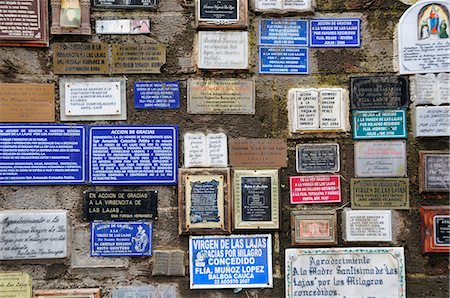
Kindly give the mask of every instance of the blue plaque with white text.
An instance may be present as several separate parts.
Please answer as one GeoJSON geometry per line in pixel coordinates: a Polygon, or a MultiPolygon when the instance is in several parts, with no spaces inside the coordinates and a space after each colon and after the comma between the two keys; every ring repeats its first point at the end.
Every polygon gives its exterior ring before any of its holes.
{"type": "Polygon", "coordinates": [[[352,115],[353,121],[353,135],[354,139],[371,139],[394,138],[407,138],[406,123],[406,113],[404,109],[399,109],[397,110],[354,110],[352,115]]]}
{"type": "Polygon", "coordinates": [[[0,184],[27,184],[31,185],[46,184],[50,185],[65,184],[80,184],[85,183],[85,128],[81,125],[39,125],[25,124],[23,125],[0,125],[0,184]]]}
{"type": "Polygon", "coordinates": [[[177,180],[178,158],[178,126],[137,125],[127,126],[118,125],[116,126],[91,126],[89,129],[89,146],[90,152],[88,165],[89,179],[92,184],[154,184],[176,184],[177,180]]]}
{"type": "Polygon", "coordinates": [[[114,256],[152,256],[152,226],[151,222],[93,222],[91,225],[91,256],[113,257],[114,256]]]}
{"type": "Polygon", "coordinates": [[[346,19],[334,18],[332,19],[315,19],[310,21],[310,46],[313,47],[360,47],[360,19],[354,18],[346,19]]]}
{"type": "Polygon", "coordinates": [[[308,46],[308,20],[288,19],[264,19],[260,20],[259,39],[259,45],[274,45],[297,46],[308,46]]]}
{"type": "Polygon", "coordinates": [[[178,81],[173,82],[134,82],[134,104],[135,108],[150,109],[175,109],[180,108],[180,86],[178,81]]]}
{"type": "Polygon", "coordinates": [[[308,74],[308,48],[302,47],[262,47],[262,45],[259,49],[259,74],[308,74]]]}

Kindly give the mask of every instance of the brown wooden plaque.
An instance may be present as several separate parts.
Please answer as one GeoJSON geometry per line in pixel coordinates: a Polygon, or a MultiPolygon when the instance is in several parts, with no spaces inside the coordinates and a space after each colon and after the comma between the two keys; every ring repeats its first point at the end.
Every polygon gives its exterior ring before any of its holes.
{"type": "Polygon", "coordinates": [[[75,35],[91,35],[90,16],[90,0],[51,0],[52,21],[51,30],[50,28],[51,34],[56,35],[66,34],[75,35]]]}
{"type": "Polygon", "coordinates": [[[450,153],[447,151],[419,151],[419,186],[420,192],[450,192],[450,153]]]}
{"type": "Polygon", "coordinates": [[[308,211],[291,211],[291,241],[293,246],[313,246],[317,245],[321,246],[328,245],[337,245],[337,233],[336,228],[337,216],[335,210],[310,210],[308,211]]]}
{"type": "Polygon", "coordinates": [[[0,122],[55,122],[55,115],[54,84],[33,84],[5,83],[0,85],[0,122]]]}
{"type": "Polygon", "coordinates": [[[227,234],[231,233],[231,217],[230,180],[230,170],[226,168],[190,169],[183,168],[179,170],[178,194],[179,198],[179,234],[227,234]]]}
{"type": "Polygon", "coordinates": [[[422,253],[450,253],[450,206],[425,206],[420,208],[421,225],[422,243],[422,253]]]}
{"type": "Polygon", "coordinates": [[[55,43],[53,50],[53,65],[55,74],[108,74],[109,69],[108,64],[108,45],[104,43],[55,43]]]}
{"type": "Polygon", "coordinates": [[[229,162],[232,167],[287,167],[287,141],[284,139],[266,139],[262,138],[260,139],[233,139],[229,140],[229,162]]]}
{"type": "Polygon", "coordinates": [[[166,63],[166,47],[162,44],[125,44],[127,45],[112,44],[112,73],[115,74],[140,73],[160,73],[160,67],[166,63]]]}
{"type": "Polygon", "coordinates": [[[12,2],[6,1],[0,1],[0,46],[48,46],[49,42],[48,27],[48,19],[47,0],[17,0],[12,2]]]}

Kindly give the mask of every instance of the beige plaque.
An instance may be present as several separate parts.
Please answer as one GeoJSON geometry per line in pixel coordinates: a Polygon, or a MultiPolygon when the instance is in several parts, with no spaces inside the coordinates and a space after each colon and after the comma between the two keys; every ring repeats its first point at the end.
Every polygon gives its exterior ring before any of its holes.
{"type": "Polygon", "coordinates": [[[57,289],[51,290],[37,290],[33,291],[33,298],[45,298],[49,297],[56,298],[66,298],[64,297],[71,298],[100,298],[100,289],[98,288],[87,288],[85,289],[75,289],[55,290],[57,289]]]}
{"type": "Polygon", "coordinates": [[[21,84],[5,83],[0,85],[0,122],[55,122],[55,113],[54,84],[21,84]]]}
{"type": "Polygon", "coordinates": [[[0,297],[5,298],[30,298],[32,294],[32,279],[28,274],[20,272],[0,272],[0,297]]]}
{"type": "Polygon", "coordinates": [[[336,229],[337,215],[335,210],[311,210],[307,211],[291,211],[291,238],[293,246],[336,245],[337,243],[337,234],[336,229]]]}
{"type": "Polygon", "coordinates": [[[351,179],[351,205],[353,209],[409,209],[409,178],[374,178],[372,179],[351,179]]]}
{"type": "Polygon", "coordinates": [[[112,73],[115,74],[140,73],[160,73],[160,67],[166,63],[166,46],[162,44],[112,44],[112,73]]]}
{"type": "Polygon", "coordinates": [[[232,79],[210,80],[198,80],[190,79],[188,82],[188,113],[193,114],[255,114],[255,88],[253,80],[240,80],[232,79]]]}
{"type": "Polygon", "coordinates": [[[229,151],[230,165],[233,167],[287,167],[287,143],[286,139],[274,139],[257,138],[253,139],[231,139],[229,142],[229,151]]]}
{"type": "Polygon", "coordinates": [[[54,74],[108,74],[109,69],[108,64],[108,45],[104,43],[55,43],[53,50],[53,58],[54,74]]]}

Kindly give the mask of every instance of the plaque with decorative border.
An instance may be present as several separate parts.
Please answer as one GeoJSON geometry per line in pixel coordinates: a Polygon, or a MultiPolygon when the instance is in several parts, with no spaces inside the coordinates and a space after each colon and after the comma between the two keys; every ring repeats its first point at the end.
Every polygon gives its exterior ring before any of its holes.
{"type": "Polygon", "coordinates": [[[291,246],[314,246],[337,245],[337,215],[335,210],[303,210],[299,211],[291,211],[291,246]]]}
{"type": "Polygon", "coordinates": [[[424,206],[420,208],[422,244],[422,253],[450,253],[450,206],[424,206]]]}
{"type": "Polygon", "coordinates": [[[446,151],[419,151],[419,188],[420,192],[450,192],[450,152],[446,151]]]}

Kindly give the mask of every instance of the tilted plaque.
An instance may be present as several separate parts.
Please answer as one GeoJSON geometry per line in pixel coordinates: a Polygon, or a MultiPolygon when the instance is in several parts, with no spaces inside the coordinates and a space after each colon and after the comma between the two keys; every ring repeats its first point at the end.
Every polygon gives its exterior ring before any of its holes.
{"type": "Polygon", "coordinates": [[[450,153],[447,151],[419,151],[419,186],[421,192],[450,192],[450,153]]]}
{"type": "Polygon", "coordinates": [[[424,206],[420,208],[422,243],[422,252],[427,253],[450,253],[450,210],[449,206],[424,206]]]}
{"type": "Polygon", "coordinates": [[[337,215],[335,210],[304,210],[300,211],[291,211],[291,242],[292,246],[312,246],[337,245],[337,215]]]}
{"type": "Polygon", "coordinates": [[[409,209],[409,178],[375,178],[369,179],[351,179],[351,207],[354,209],[409,209]]]}

